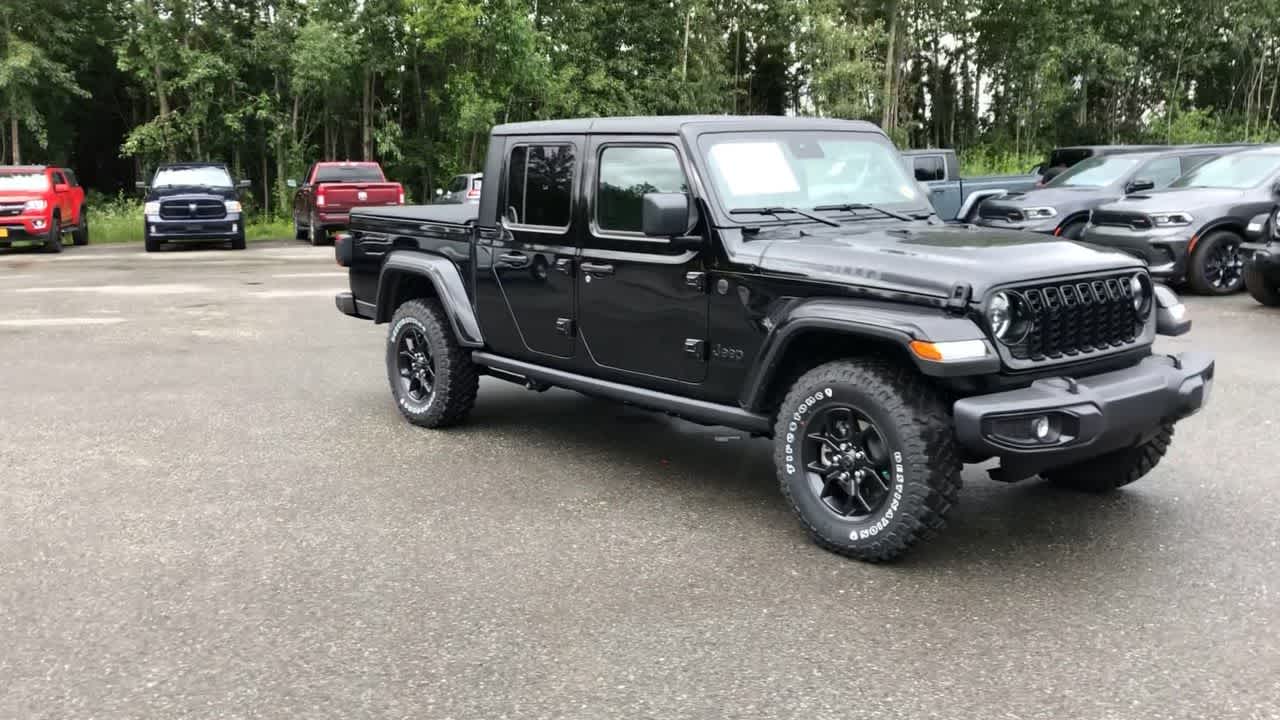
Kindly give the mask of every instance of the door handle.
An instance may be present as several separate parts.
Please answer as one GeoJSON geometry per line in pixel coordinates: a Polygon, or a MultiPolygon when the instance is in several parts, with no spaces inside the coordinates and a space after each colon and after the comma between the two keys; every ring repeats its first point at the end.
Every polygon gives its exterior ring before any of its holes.
{"type": "Polygon", "coordinates": [[[611,264],[604,264],[583,262],[578,265],[583,272],[594,275],[612,275],[614,272],[614,266],[611,264]]]}
{"type": "Polygon", "coordinates": [[[528,264],[529,259],[526,254],[518,252],[506,253],[498,255],[499,264],[509,267],[522,267],[528,264]]]}

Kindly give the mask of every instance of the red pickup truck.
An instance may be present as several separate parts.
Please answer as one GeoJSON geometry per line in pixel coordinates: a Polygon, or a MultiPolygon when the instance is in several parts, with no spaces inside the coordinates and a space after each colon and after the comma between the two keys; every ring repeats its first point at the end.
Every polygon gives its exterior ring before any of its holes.
{"type": "Polygon", "coordinates": [[[0,247],[10,247],[15,242],[39,242],[47,252],[61,252],[63,234],[71,233],[75,246],[88,244],[88,220],[84,206],[84,192],[71,171],[63,168],[40,166],[0,166],[0,247]]]}
{"type": "Polygon", "coordinates": [[[329,243],[329,230],[347,228],[350,209],[357,207],[396,205],[404,204],[405,197],[403,187],[398,183],[387,181],[380,166],[375,162],[317,162],[310,167],[301,186],[295,180],[288,180],[288,186],[297,189],[293,206],[293,220],[296,239],[307,239],[314,245],[329,243]]]}

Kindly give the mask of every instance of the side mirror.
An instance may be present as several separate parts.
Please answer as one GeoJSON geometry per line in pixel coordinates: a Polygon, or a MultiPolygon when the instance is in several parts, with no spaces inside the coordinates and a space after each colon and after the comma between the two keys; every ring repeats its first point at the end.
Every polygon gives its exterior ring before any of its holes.
{"type": "Polygon", "coordinates": [[[246,179],[242,179],[236,183],[236,187],[240,189],[245,189],[250,188],[252,184],[250,180],[246,179]]]}
{"type": "Polygon", "coordinates": [[[286,186],[291,189],[296,189],[298,186],[298,181],[294,179],[286,179],[286,186]]]}
{"type": "Polygon", "coordinates": [[[674,238],[685,235],[691,229],[689,196],[684,193],[646,193],[642,200],[642,232],[650,237],[674,238]]]}
{"type": "Polygon", "coordinates": [[[436,188],[435,190],[435,194],[438,198],[444,194],[444,190],[441,188],[436,188]]]}
{"type": "Polygon", "coordinates": [[[1136,178],[1128,183],[1125,189],[1127,193],[1132,193],[1155,189],[1155,184],[1154,180],[1147,178],[1136,178]]]}
{"type": "Polygon", "coordinates": [[[1173,290],[1162,284],[1155,284],[1153,289],[1157,316],[1157,334],[1169,336],[1177,336],[1187,333],[1191,328],[1191,321],[1187,316],[1186,308],[1173,290]]]}
{"type": "Polygon", "coordinates": [[[1246,226],[1245,235],[1247,240],[1255,242],[1265,242],[1267,234],[1266,232],[1268,223],[1270,219],[1270,213],[1262,213],[1253,217],[1246,226]]]}
{"type": "Polygon", "coordinates": [[[144,191],[148,189],[148,182],[139,181],[135,183],[135,188],[138,190],[144,191]]]}

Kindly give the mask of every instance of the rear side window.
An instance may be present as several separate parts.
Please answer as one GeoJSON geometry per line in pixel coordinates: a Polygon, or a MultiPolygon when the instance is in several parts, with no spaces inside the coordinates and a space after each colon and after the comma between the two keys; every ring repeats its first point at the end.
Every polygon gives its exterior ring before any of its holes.
{"type": "Polygon", "coordinates": [[[939,181],[945,180],[945,166],[942,156],[918,156],[913,158],[913,166],[915,179],[922,182],[939,181]]]}
{"type": "Polygon", "coordinates": [[[1152,180],[1156,188],[1165,187],[1182,174],[1182,165],[1180,159],[1175,157],[1153,159],[1137,172],[1136,177],[1152,180]]]}
{"type": "Polygon", "coordinates": [[[571,192],[575,161],[573,148],[568,145],[521,145],[511,151],[508,169],[505,217],[510,223],[543,227],[564,228],[570,225],[571,192]]]}
{"type": "Polygon", "coordinates": [[[62,170],[67,182],[72,186],[79,186],[78,180],[73,172],[69,170],[62,170]]]}
{"type": "Polygon", "coordinates": [[[383,182],[384,178],[380,169],[375,166],[323,166],[318,168],[316,172],[315,183],[356,182],[383,182]]]}
{"type": "Polygon", "coordinates": [[[619,232],[641,232],[643,197],[646,193],[688,192],[688,187],[683,170],[675,150],[666,146],[632,147],[615,146],[605,148],[601,154],[597,196],[597,223],[601,229],[619,232]]]}

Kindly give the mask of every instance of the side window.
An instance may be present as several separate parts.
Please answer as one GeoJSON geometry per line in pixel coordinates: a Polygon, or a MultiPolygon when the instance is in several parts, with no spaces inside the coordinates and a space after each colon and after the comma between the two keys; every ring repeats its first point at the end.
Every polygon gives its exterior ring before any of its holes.
{"type": "Polygon", "coordinates": [[[1182,157],[1181,164],[1182,174],[1185,174],[1204,163],[1217,158],[1219,155],[1207,154],[1200,155],[1191,155],[1182,157]]]}
{"type": "Polygon", "coordinates": [[[596,202],[596,221],[601,230],[639,233],[642,228],[643,194],[657,192],[688,192],[688,185],[676,151],[669,146],[611,146],[601,152],[596,202]]]}
{"type": "Polygon", "coordinates": [[[568,227],[570,223],[572,188],[575,161],[573,147],[566,145],[524,145],[513,148],[508,165],[505,217],[509,223],[524,225],[559,228],[568,227]]]}
{"type": "Polygon", "coordinates": [[[1175,157],[1152,159],[1134,176],[1152,180],[1157,188],[1165,187],[1182,174],[1182,167],[1180,159],[1175,157]]]}
{"type": "Polygon", "coordinates": [[[455,176],[448,187],[448,193],[454,193],[461,192],[466,189],[466,176],[455,176]]]}
{"type": "Polygon", "coordinates": [[[55,185],[67,183],[66,179],[61,172],[57,171],[53,171],[53,181],[55,185]]]}
{"type": "Polygon", "coordinates": [[[942,156],[915,156],[913,160],[914,175],[916,180],[921,182],[940,181],[945,180],[945,168],[942,156]]]}
{"type": "Polygon", "coordinates": [[[63,173],[67,181],[70,185],[74,187],[79,185],[78,180],[73,172],[69,170],[64,170],[63,173]]]}

